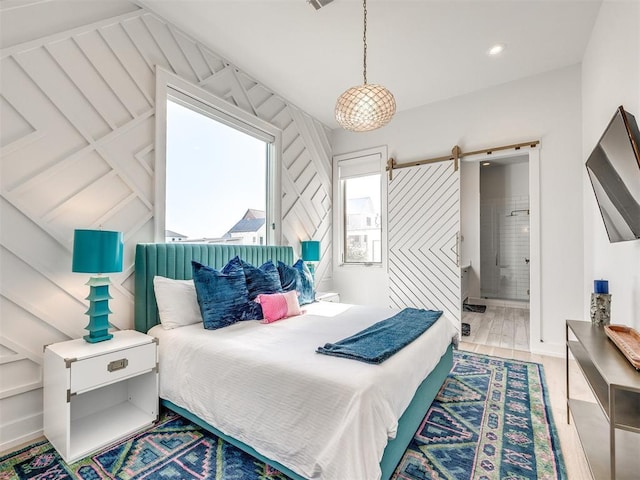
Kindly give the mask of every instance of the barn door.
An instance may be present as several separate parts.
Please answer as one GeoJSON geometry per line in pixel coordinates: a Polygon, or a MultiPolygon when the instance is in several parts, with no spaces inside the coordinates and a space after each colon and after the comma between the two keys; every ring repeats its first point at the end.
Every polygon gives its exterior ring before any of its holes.
{"type": "Polygon", "coordinates": [[[388,180],[388,202],[389,290],[390,306],[399,308],[412,307],[442,310],[460,331],[461,325],[461,273],[459,265],[460,193],[460,170],[454,167],[454,161],[441,162],[394,170],[392,180],[388,180]]]}

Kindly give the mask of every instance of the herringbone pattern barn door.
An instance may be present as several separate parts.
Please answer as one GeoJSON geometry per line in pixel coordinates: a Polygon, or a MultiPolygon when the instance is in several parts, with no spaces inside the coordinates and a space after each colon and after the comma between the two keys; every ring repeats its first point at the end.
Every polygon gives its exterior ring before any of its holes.
{"type": "Polygon", "coordinates": [[[458,251],[458,234],[460,226],[460,179],[459,170],[454,170],[453,162],[449,161],[393,171],[393,177],[388,186],[389,283],[390,306],[395,307],[412,307],[442,310],[460,329],[461,317],[461,293],[458,251]]]}

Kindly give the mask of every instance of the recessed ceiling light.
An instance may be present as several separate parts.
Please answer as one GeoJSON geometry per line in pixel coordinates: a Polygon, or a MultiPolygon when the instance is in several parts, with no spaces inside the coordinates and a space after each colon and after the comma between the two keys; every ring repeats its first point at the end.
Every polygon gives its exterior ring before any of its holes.
{"type": "Polygon", "coordinates": [[[493,46],[487,51],[487,55],[494,56],[498,55],[503,52],[505,48],[505,44],[497,44],[493,46]]]}
{"type": "Polygon", "coordinates": [[[487,166],[491,165],[491,162],[482,162],[481,165],[483,166],[487,166]]]}

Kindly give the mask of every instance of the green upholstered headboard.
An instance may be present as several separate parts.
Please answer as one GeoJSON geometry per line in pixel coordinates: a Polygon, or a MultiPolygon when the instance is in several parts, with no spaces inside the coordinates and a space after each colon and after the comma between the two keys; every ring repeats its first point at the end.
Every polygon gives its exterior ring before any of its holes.
{"type": "Polygon", "coordinates": [[[159,323],[158,311],[153,286],[153,277],[157,275],[175,279],[192,279],[191,261],[194,260],[214,268],[221,268],[236,255],[249,263],[258,266],[269,260],[281,261],[289,265],[293,264],[293,248],[288,246],[263,246],[169,243],[151,243],[136,245],[135,270],[135,312],[134,325],[136,330],[146,333],[149,329],[159,323]]]}

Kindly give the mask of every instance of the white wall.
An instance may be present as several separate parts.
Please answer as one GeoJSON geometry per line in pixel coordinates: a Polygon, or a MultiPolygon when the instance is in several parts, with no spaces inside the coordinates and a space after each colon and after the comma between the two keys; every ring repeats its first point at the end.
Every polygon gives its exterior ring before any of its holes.
{"type": "MultiPolygon", "coordinates": [[[[334,152],[341,153],[383,144],[388,145],[389,155],[401,163],[447,154],[456,143],[463,151],[540,139],[541,219],[541,331],[543,343],[535,339],[534,351],[560,354],[563,350],[565,318],[581,318],[583,311],[583,264],[582,213],[583,165],[581,143],[581,67],[577,65],[396,114],[390,124],[379,130],[362,134],[356,134],[341,130],[332,131],[331,139],[334,152]]],[[[344,301],[384,303],[386,273],[363,270],[357,273],[334,269],[334,281],[344,301]]]]}
{"type": "Polygon", "coordinates": [[[133,267],[135,244],[154,241],[155,99],[155,68],[157,64],[282,130],[282,242],[300,250],[300,240],[321,240],[323,257],[315,273],[318,279],[331,279],[331,228],[331,152],[327,128],[296,107],[160,17],[133,4],[120,1],[75,2],[58,0],[43,2],[3,2],[1,14],[1,39],[0,144],[2,148],[0,187],[0,316],[2,323],[0,349],[0,450],[42,434],[42,377],[43,345],[82,336],[86,323],[86,276],[70,272],[73,228],[102,228],[123,231],[125,243],[124,272],[111,275],[111,323],[118,329],[133,328],[133,267]]]}
{"type": "MultiPolygon", "coordinates": [[[[613,1],[605,0],[602,5],[586,50],[582,66],[583,88],[582,92],[583,112],[583,130],[582,157],[586,160],[608,124],[618,106],[623,105],[640,123],[640,3],[631,1],[613,1]]],[[[608,239],[587,173],[583,168],[584,222],[585,249],[584,254],[585,272],[583,290],[583,318],[589,319],[589,305],[587,300],[593,290],[593,279],[609,279],[609,288],[612,295],[611,319],[612,323],[624,324],[640,330],[640,240],[610,244],[608,239]]]]}
{"type": "Polygon", "coordinates": [[[480,176],[480,190],[482,199],[495,199],[529,195],[529,167],[528,163],[519,162],[521,163],[509,163],[502,165],[498,165],[482,166],[480,176]]]}

